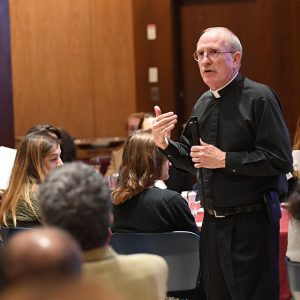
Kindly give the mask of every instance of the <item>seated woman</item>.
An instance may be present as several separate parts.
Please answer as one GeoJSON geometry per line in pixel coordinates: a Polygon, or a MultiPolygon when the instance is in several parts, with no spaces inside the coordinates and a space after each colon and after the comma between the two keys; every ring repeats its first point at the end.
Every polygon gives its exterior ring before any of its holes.
{"type": "Polygon", "coordinates": [[[156,180],[165,180],[168,178],[169,162],[164,155],[155,144],[152,138],[151,130],[144,131],[139,130],[127,139],[124,147],[123,158],[120,173],[120,181],[118,186],[112,194],[114,207],[114,224],[112,230],[115,232],[165,232],[182,230],[183,231],[190,231],[199,234],[199,230],[192,215],[187,203],[181,195],[177,192],[166,189],[161,189],[154,186],[156,180]]]}
{"type": "Polygon", "coordinates": [[[33,193],[39,183],[43,181],[48,172],[52,169],[62,164],[60,156],[61,152],[60,145],[60,141],[57,136],[46,131],[27,133],[20,143],[17,152],[8,187],[6,191],[4,192],[0,209],[0,222],[2,225],[11,226],[30,227],[40,223],[40,216],[37,201],[33,198],[33,193]]]}
{"type": "Polygon", "coordinates": [[[291,217],[290,222],[289,220],[288,237],[288,243],[286,256],[292,261],[296,262],[300,262],[300,182],[298,179],[298,181],[293,192],[289,198],[288,205],[288,209],[290,213],[291,217]]]}

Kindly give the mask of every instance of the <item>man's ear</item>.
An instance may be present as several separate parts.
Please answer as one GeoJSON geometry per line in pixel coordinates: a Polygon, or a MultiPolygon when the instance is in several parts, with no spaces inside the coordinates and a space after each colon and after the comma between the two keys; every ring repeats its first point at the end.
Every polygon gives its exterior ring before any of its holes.
{"type": "Polygon", "coordinates": [[[235,67],[236,68],[240,66],[241,62],[242,55],[241,52],[237,51],[239,52],[236,52],[232,54],[233,56],[234,63],[235,67]]]}

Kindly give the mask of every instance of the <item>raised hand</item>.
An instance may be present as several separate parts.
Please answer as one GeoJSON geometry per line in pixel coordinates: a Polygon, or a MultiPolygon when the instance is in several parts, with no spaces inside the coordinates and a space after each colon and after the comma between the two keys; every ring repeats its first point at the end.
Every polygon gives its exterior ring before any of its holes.
{"type": "Polygon", "coordinates": [[[169,112],[162,114],[161,110],[159,106],[155,106],[154,109],[156,117],[153,123],[152,132],[153,138],[156,145],[162,149],[166,149],[168,145],[168,137],[170,137],[171,130],[175,127],[175,125],[177,122],[177,116],[173,112],[169,112]]]}

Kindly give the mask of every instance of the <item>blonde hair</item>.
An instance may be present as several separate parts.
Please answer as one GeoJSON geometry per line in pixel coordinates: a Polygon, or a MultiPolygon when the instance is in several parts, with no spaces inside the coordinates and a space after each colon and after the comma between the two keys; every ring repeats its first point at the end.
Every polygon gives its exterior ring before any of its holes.
{"type": "Polygon", "coordinates": [[[51,153],[54,149],[58,147],[60,143],[59,139],[48,133],[30,133],[24,136],[19,145],[7,190],[4,192],[0,209],[0,222],[7,226],[7,217],[11,212],[13,223],[16,227],[16,210],[20,200],[25,201],[35,214],[32,203],[32,187],[34,183],[39,183],[44,180],[47,170],[44,162],[44,158],[51,153]]]}
{"type": "Polygon", "coordinates": [[[117,205],[124,202],[146,189],[154,185],[155,181],[160,178],[162,171],[162,166],[166,159],[165,155],[163,154],[155,144],[152,137],[151,130],[138,130],[126,140],[124,147],[123,158],[119,176],[120,180],[119,184],[115,191],[112,193],[113,203],[117,205]]]}

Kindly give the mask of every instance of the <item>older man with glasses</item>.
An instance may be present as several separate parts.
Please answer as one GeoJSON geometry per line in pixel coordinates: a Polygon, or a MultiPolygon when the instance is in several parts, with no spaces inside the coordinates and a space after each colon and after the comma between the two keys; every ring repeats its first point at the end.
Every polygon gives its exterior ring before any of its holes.
{"type": "Polygon", "coordinates": [[[189,121],[177,143],[167,138],[167,134],[173,129],[177,121],[177,116],[172,112],[162,113],[159,107],[155,106],[156,118],[153,127],[153,135],[157,146],[161,148],[175,167],[195,173],[198,169],[200,183],[203,192],[201,199],[205,212],[201,235],[201,275],[206,299],[213,300],[266,300],[277,300],[279,296],[279,228],[280,211],[279,198],[285,196],[287,185],[285,174],[292,170],[292,160],[289,134],[283,117],[278,97],[273,90],[265,85],[252,81],[239,73],[242,56],[242,46],[237,36],[227,28],[213,27],[204,30],[197,44],[197,48],[193,56],[197,62],[203,81],[209,88],[195,104],[189,121]]]}

